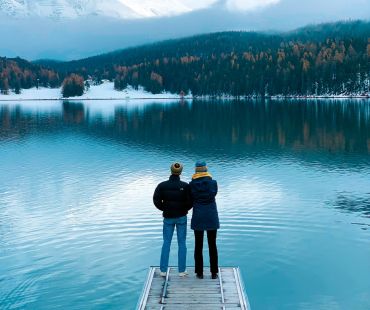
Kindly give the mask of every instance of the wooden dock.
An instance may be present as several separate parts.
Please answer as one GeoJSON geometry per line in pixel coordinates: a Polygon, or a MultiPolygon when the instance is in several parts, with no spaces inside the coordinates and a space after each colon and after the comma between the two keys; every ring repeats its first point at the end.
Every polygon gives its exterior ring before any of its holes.
{"type": "Polygon", "coordinates": [[[242,279],[238,267],[223,267],[219,268],[219,275],[218,279],[211,279],[211,273],[204,272],[204,279],[200,279],[196,278],[193,267],[188,269],[189,275],[185,277],[179,277],[177,267],[169,267],[165,278],[160,275],[159,267],[150,267],[143,291],[136,310],[182,310],[186,309],[197,310],[237,310],[250,310],[249,303],[245,293],[242,279]]]}

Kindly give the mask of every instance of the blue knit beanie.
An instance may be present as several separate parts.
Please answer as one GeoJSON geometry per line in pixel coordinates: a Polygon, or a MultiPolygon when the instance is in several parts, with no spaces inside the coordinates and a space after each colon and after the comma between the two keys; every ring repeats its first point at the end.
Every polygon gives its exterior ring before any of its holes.
{"type": "Polygon", "coordinates": [[[195,171],[198,172],[206,172],[208,171],[206,162],[204,161],[197,161],[195,165],[195,171]]]}

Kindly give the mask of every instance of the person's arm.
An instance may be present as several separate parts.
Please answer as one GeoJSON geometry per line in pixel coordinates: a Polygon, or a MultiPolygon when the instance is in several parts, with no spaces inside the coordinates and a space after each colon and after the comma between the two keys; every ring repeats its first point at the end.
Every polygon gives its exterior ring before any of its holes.
{"type": "Polygon", "coordinates": [[[186,198],[187,208],[188,210],[192,209],[193,205],[193,198],[192,200],[190,185],[187,185],[185,191],[186,189],[186,198]]]}
{"type": "Polygon", "coordinates": [[[218,191],[218,185],[216,180],[212,180],[213,186],[211,188],[211,193],[212,197],[215,197],[217,195],[218,191]]]}
{"type": "Polygon", "coordinates": [[[161,191],[160,184],[156,187],[153,197],[153,202],[156,207],[157,208],[162,211],[163,211],[164,206],[163,205],[163,200],[161,191]]]}

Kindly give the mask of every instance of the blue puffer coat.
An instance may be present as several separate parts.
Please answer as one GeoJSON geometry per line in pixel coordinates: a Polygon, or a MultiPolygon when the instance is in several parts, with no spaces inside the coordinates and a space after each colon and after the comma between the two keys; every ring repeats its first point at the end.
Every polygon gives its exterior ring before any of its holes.
{"type": "Polygon", "coordinates": [[[217,194],[218,189],[217,182],[210,177],[207,176],[194,179],[189,183],[193,205],[193,212],[191,222],[191,229],[196,230],[216,230],[220,227],[218,213],[215,198],[217,194]]]}

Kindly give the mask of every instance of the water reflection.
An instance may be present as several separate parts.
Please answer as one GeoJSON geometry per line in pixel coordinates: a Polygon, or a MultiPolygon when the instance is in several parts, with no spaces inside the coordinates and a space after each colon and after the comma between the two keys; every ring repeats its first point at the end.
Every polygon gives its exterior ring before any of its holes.
{"type": "Polygon", "coordinates": [[[257,148],[263,148],[298,151],[303,150],[321,150],[331,153],[370,153],[370,106],[368,101],[333,100],[303,101],[294,101],[238,101],[230,102],[200,101],[177,103],[166,105],[150,104],[136,107],[134,102],[122,104],[103,117],[99,111],[81,103],[63,102],[62,111],[50,111],[42,114],[25,111],[19,106],[14,107],[2,106],[0,112],[0,138],[5,139],[21,137],[36,131],[55,130],[65,126],[75,125],[94,135],[104,136],[133,143],[166,147],[167,146],[184,149],[219,150],[225,152],[238,153],[257,148]]]}
{"type": "Polygon", "coordinates": [[[347,212],[356,212],[361,214],[365,217],[370,218],[370,192],[366,195],[362,194],[359,196],[349,193],[340,193],[335,201],[328,203],[331,205],[335,208],[342,211],[347,212]]]}
{"type": "Polygon", "coordinates": [[[75,125],[84,124],[88,119],[88,117],[86,117],[84,106],[82,103],[73,103],[66,101],[64,102],[63,103],[63,123],[66,124],[77,124],[75,125]]]}

